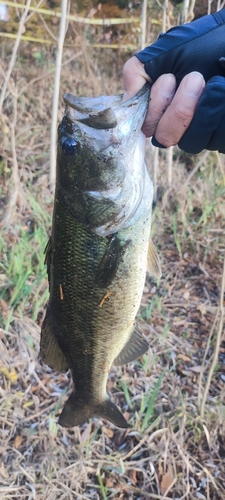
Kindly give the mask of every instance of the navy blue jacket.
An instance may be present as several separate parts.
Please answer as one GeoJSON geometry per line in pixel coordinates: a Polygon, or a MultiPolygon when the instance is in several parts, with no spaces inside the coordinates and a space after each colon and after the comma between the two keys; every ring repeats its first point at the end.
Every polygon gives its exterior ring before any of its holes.
{"type": "MultiPolygon", "coordinates": [[[[166,33],[161,35],[156,42],[135,55],[144,65],[146,73],[150,76],[153,82],[161,75],[165,73],[173,73],[177,81],[177,87],[185,75],[193,71],[201,72],[207,82],[205,90],[199,102],[193,120],[178,145],[183,150],[190,153],[198,153],[204,149],[215,150],[225,153],[225,8],[216,13],[205,16],[193,22],[172,28],[166,33]]],[[[152,142],[157,146],[162,146],[153,138],[152,142]]]]}

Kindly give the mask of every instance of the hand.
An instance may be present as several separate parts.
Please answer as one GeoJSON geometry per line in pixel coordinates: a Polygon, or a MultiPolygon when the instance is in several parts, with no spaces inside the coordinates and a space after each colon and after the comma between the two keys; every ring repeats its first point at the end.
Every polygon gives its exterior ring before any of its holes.
{"type": "Polygon", "coordinates": [[[148,136],[153,136],[152,143],[159,147],[167,147],[176,144],[185,151],[196,154],[203,149],[218,150],[225,153],[225,33],[225,9],[221,9],[217,13],[203,17],[196,21],[173,28],[158,38],[156,42],[139,53],[125,64],[124,71],[124,100],[136,93],[146,81],[152,83],[151,98],[147,115],[143,128],[144,133],[148,136]]]}
{"type": "MultiPolygon", "coordinates": [[[[203,77],[200,73],[194,72],[185,76],[182,81],[176,93],[176,80],[175,76],[171,74],[161,75],[152,86],[151,91],[151,97],[145,122],[142,130],[147,137],[154,136],[158,143],[167,147],[177,144],[190,124],[194,115],[197,104],[201,96],[205,86],[205,82],[203,77]]],[[[124,78],[124,101],[136,94],[146,81],[151,83],[151,79],[144,70],[144,66],[135,56],[125,63],[123,76],[124,78]]]]}

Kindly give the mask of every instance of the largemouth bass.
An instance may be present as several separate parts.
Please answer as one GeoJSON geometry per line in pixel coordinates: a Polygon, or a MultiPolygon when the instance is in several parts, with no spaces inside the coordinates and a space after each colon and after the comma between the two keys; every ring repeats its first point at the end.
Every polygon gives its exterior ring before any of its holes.
{"type": "Polygon", "coordinates": [[[128,427],[127,422],[118,408],[107,395],[106,388],[108,374],[112,363],[120,365],[133,361],[148,350],[148,343],[135,326],[135,318],[140,304],[145,278],[147,261],[151,273],[158,277],[161,272],[158,257],[150,238],[153,187],[144,160],[144,136],[141,129],[146,113],[149,97],[149,88],[147,84],[136,96],[123,103],[121,95],[95,98],[78,98],[65,93],[66,110],[64,118],[59,126],[56,187],[51,238],[46,248],[46,255],[50,292],[50,299],[42,329],[40,353],[44,362],[54,369],[62,371],[71,370],[74,388],[59,417],[59,424],[68,427],[82,424],[92,416],[107,419],[119,427],[128,427]]]}

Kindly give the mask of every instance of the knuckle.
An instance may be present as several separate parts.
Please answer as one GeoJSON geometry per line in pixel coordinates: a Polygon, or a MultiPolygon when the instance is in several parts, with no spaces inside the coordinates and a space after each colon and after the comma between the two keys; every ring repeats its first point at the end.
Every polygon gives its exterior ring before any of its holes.
{"type": "Polygon", "coordinates": [[[129,59],[128,59],[125,64],[123,68],[123,75],[129,74],[131,73],[133,74],[135,67],[136,63],[135,59],[137,59],[133,57],[129,59]]]}

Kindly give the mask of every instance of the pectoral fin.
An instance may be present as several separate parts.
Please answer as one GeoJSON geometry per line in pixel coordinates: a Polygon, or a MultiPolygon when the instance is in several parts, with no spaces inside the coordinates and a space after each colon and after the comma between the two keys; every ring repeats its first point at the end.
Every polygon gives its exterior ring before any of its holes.
{"type": "Polygon", "coordinates": [[[44,363],[45,363],[53,369],[66,372],[69,368],[69,365],[67,360],[59,345],[58,341],[54,333],[54,325],[52,319],[51,314],[48,309],[43,324],[41,332],[40,351],[40,355],[44,363]]]}
{"type": "Polygon", "coordinates": [[[151,239],[150,240],[148,249],[147,260],[147,272],[148,272],[152,275],[158,279],[161,277],[162,273],[161,269],[160,260],[156,249],[151,239]]]}
{"type": "Polygon", "coordinates": [[[130,240],[125,242],[121,242],[121,241],[117,234],[113,235],[110,238],[104,254],[101,260],[97,274],[96,280],[99,286],[106,287],[110,285],[114,278],[116,274],[123,254],[124,254],[125,250],[130,243],[130,240]]]}
{"type": "Polygon", "coordinates": [[[135,329],[132,334],[132,335],[120,353],[114,361],[115,366],[116,365],[121,365],[126,364],[133,361],[137,359],[141,356],[148,350],[149,346],[148,342],[138,329],[135,329]]]}

